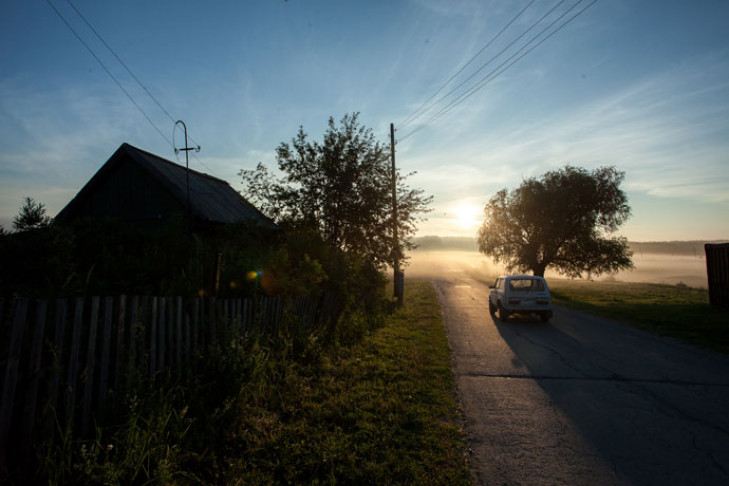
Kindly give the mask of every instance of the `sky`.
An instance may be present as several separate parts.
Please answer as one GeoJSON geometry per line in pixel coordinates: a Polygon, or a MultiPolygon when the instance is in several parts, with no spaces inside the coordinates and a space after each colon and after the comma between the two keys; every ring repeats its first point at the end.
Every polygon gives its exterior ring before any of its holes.
{"type": "Polygon", "coordinates": [[[54,217],[124,142],[182,164],[186,161],[172,149],[184,146],[184,135],[174,122],[183,119],[200,152],[191,156],[190,167],[228,181],[237,190],[243,189],[238,172],[262,164],[275,168],[275,147],[292,139],[301,125],[313,140],[321,140],[329,119],[355,112],[381,142],[389,144],[389,125],[395,123],[398,169],[411,174],[406,183],[434,197],[432,210],[419,225],[418,235],[476,236],[484,205],[499,189],[516,189],[523,180],[569,164],[590,170],[608,164],[626,173],[623,184],[633,215],[617,233],[632,241],[729,240],[729,2],[722,0],[372,0],[368,1],[324,0],[197,1],[11,0],[0,2],[4,27],[0,33],[0,224],[8,230],[26,195],[44,204],[54,217]]]}

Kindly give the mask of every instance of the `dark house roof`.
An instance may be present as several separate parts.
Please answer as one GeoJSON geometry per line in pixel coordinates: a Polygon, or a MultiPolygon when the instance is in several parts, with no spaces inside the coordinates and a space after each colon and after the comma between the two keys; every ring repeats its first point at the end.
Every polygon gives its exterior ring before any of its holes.
{"type": "MultiPolygon", "coordinates": [[[[125,143],[120,147],[56,217],[56,221],[63,222],[86,217],[112,217],[131,222],[147,223],[164,220],[175,214],[186,215],[188,206],[187,185],[188,171],[185,167],[125,143]]],[[[250,222],[266,228],[275,228],[275,224],[255,207],[247,201],[225,181],[197,171],[189,170],[190,210],[195,224],[203,223],[208,225],[250,222]]]]}

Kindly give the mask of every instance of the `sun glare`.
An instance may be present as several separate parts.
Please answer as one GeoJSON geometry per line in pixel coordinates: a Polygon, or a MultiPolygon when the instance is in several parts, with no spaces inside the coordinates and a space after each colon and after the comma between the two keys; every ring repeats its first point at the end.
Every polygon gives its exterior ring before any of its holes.
{"type": "Polygon", "coordinates": [[[481,224],[480,218],[481,208],[472,204],[462,204],[452,209],[453,220],[458,227],[462,229],[470,228],[478,226],[481,224]]]}

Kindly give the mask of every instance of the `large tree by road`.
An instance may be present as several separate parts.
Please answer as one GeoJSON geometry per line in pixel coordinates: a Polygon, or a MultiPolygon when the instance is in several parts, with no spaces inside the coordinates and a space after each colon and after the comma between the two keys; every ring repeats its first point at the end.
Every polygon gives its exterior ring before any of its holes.
{"type": "Polygon", "coordinates": [[[485,220],[478,233],[479,250],[496,261],[505,264],[510,271],[530,271],[542,277],[548,266],[567,276],[598,275],[634,267],[627,241],[624,237],[611,236],[629,217],[631,212],[625,193],[619,188],[625,174],[612,167],[601,167],[592,171],[570,166],[566,166],[558,170],[548,172],[539,177],[524,180],[520,187],[509,192],[504,188],[491,198],[484,208],[485,220]]]}
{"type": "Polygon", "coordinates": [[[398,246],[393,245],[392,173],[389,156],[389,145],[380,144],[369,129],[361,125],[356,113],[343,116],[338,126],[331,117],[322,143],[310,142],[302,126],[290,143],[281,143],[275,152],[281,178],[275,176],[260,162],[256,169],[240,171],[246,197],[259,206],[263,212],[278,221],[292,220],[299,223],[304,222],[316,228],[325,241],[351,255],[355,255],[378,267],[393,263],[396,256],[401,260],[403,251],[412,248],[411,240],[421,213],[427,212],[432,198],[425,196],[421,190],[408,188],[405,184],[406,175],[396,173],[398,246]]]}

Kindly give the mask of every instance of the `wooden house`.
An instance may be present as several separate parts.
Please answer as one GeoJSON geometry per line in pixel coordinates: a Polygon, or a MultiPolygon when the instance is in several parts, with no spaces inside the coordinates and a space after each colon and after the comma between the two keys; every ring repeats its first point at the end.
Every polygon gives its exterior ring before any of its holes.
{"type": "Polygon", "coordinates": [[[266,230],[275,228],[275,224],[223,180],[187,168],[153,154],[124,143],[116,151],[69,203],[58,214],[54,220],[61,224],[88,218],[111,218],[137,227],[152,229],[162,227],[173,218],[182,218],[187,228],[196,233],[207,233],[221,225],[246,222],[266,230]]]}

